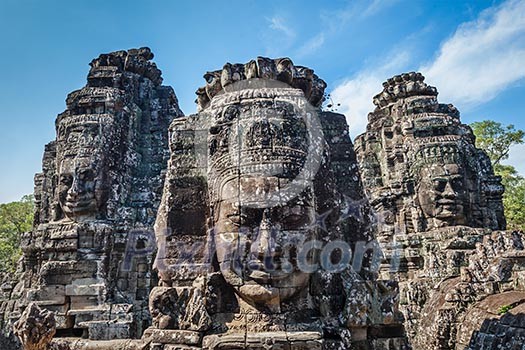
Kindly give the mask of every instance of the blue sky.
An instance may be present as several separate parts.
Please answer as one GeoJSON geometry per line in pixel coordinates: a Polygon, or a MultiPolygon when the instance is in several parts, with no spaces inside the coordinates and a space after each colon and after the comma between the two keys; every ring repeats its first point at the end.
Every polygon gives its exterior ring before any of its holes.
{"type": "MultiPolygon", "coordinates": [[[[525,129],[525,1],[444,0],[440,1],[411,0],[259,1],[124,1],[0,0],[1,77],[0,82],[1,119],[0,136],[0,202],[12,201],[32,192],[34,173],[40,171],[44,144],[55,138],[54,123],[55,116],[64,110],[66,94],[84,85],[89,61],[101,53],[149,45],[155,54],[155,61],[163,72],[164,84],[173,86],[186,115],[195,112],[194,91],[203,84],[202,76],[207,70],[218,69],[226,62],[245,62],[259,55],[274,57],[288,56],[297,64],[309,66],[327,82],[335,102],[342,104],[339,110],[348,117],[352,137],[363,131],[373,95],[381,91],[381,82],[392,75],[419,69],[440,92],[440,101],[454,104],[461,110],[463,122],[492,119],[525,129]]],[[[525,145],[514,148],[509,162],[525,174],[525,145]]]]}

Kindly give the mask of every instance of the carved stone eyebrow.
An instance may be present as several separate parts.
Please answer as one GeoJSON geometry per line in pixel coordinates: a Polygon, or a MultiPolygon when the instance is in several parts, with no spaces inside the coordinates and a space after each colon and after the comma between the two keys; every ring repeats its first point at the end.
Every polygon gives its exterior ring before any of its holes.
{"type": "Polygon", "coordinates": [[[437,180],[442,181],[448,181],[450,179],[454,179],[463,178],[463,176],[459,174],[455,174],[453,175],[447,175],[437,176],[432,179],[435,181],[437,180]]]}
{"type": "Polygon", "coordinates": [[[436,177],[435,177],[431,180],[436,181],[448,181],[448,178],[444,176],[438,176],[436,177]]]}

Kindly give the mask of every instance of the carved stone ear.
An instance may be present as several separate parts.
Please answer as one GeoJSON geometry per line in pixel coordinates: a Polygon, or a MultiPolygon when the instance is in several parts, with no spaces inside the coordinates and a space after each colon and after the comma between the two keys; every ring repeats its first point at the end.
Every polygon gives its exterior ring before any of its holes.
{"type": "Polygon", "coordinates": [[[58,221],[65,217],[63,213],[62,210],[58,201],[53,201],[52,205],[51,214],[52,221],[58,221]]]}

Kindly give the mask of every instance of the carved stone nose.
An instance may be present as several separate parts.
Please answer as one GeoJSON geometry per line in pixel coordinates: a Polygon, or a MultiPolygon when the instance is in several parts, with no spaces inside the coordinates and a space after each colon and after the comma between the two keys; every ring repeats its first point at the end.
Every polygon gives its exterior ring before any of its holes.
{"type": "Polygon", "coordinates": [[[273,257],[277,254],[279,254],[279,250],[276,246],[275,234],[269,217],[269,212],[267,208],[263,213],[262,219],[258,229],[257,236],[256,240],[252,244],[252,254],[261,260],[265,258],[273,257]]]}
{"type": "Polygon", "coordinates": [[[452,187],[451,183],[449,182],[448,181],[445,187],[445,191],[444,189],[443,196],[446,198],[456,198],[456,193],[452,187]]]}
{"type": "Polygon", "coordinates": [[[83,187],[80,183],[78,179],[75,178],[73,181],[71,188],[68,191],[68,196],[75,198],[80,195],[82,195],[85,191],[83,187]]]}

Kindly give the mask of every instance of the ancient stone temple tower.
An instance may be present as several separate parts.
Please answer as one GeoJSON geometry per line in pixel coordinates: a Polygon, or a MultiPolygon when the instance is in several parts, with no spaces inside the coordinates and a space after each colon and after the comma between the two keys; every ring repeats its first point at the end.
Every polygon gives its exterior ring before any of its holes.
{"type": "MultiPolygon", "coordinates": [[[[411,342],[415,349],[463,349],[470,344],[474,350],[480,346],[473,332],[481,327],[485,317],[489,318],[501,305],[495,306],[491,298],[510,305],[525,295],[521,292],[501,293],[512,290],[524,290],[522,270],[523,258],[523,245],[519,233],[493,231],[505,229],[502,201],[503,188],[499,177],[495,176],[487,155],[474,146],[474,137],[470,128],[460,122],[459,112],[454,106],[437,103],[437,89],[426,84],[421,74],[412,72],[393,77],[383,84],[384,90],[374,98],[375,109],[369,116],[367,131],[356,139],[356,150],[365,189],[378,219],[378,238],[388,256],[380,275],[400,280],[401,304],[411,342]],[[484,311],[478,310],[480,300],[486,303],[484,311]]],[[[496,342],[486,349],[509,348],[517,342],[496,342]]],[[[503,327],[503,332],[518,333],[503,327]]]]}
{"type": "Polygon", "coordinates": [[[475,148],[473,134],[469,127],[461,123],[457,109],[451,105],[437,103],[437,89],[426,84],[421,73],[410,73],[396,76],[385,82],[383,91],[374,97],[375,111],[370,114],[366,133],[356,139],[356,151],[359,157],[366,190],[375,209],[386,214],[386,222],[392,224],[384,235],[392,235],[394,231],[408,233],[419,233],[442,227],[460,225],[498,229],[506,227],[501,198],[503,191],[499,178],[495,177],[489,160],[484,152],[475,148]],[[439,175],[445,175],[440,183],[434,180],[439,175]],[[439,205],[439,201],[448,201],[452,203],[439,205]],[[417,195],[428,192],[428,198],[417,195]],[[448,192],[453,195],[453,199],[447,197],[448,192]]]}
{"type": "Polygon", "coordinates": [[[223,69],[205,74],[206,86],[197,90],[199,113],[175,120],[170,127],[170,158],[163,196],[155,228],[158,250],[155,266],[159,273],[160,285],[150,294],[150,308],[154,326],[144,334],[159,349],[171,349],[186,346],[202,349],[347,349],[356,346],[371,349],[403,349],[405,341],[400,315],[396,310],[397,286],[387,281],[377,282],[367,245],[372,241],[372,226],[358,174],[355,156],[344,116],[319,111],[326,84],[308,68],[296,66],[287,58],[274,60],[260,57],[246,64],[226,64],[223,69]],[[349,252],[359,246],[363,252],[356,271],[348,270],[349,252]]]}
{"type": "Polygon", "coordinates": [[[14,289],[6,315],[14,321],[29,302],[33,302],[54,313],[57,331],[55,337],[84,337],[92,340],[140,337],[144,328],[150,323],[147,302],[151,285],[157,282],[151,273],[152,251],[146,249],[160,200],[164,169],[168,156],[168,141],[167,128],[173,119],[182,115],[172,87],[162,86],[161,72],[151,61],[153,55],[147,47],[101,55],[91,62],[86,86],[67,95],[67,108],[56,120],[56,140],[46,145],[43,160],[43,172],[35,176],[36,215],[33,230],[23,240],[24,261],[22,282],[14,289]]]}

